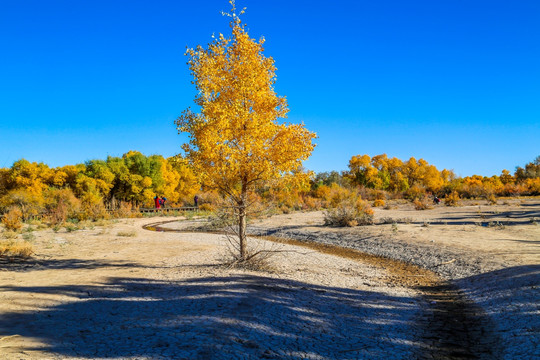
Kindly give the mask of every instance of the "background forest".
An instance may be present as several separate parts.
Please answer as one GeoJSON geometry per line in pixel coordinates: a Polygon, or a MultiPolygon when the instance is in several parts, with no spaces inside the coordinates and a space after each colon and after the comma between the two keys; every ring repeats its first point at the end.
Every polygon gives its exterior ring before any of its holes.
{"type": "MultiPolygon", "coordinates": [[[[146,156],[137,151],[131,151],[120,157],[109,157],[104,160],[91,160],[81,164],[52,168],[42,163],[30,162],[24,159],[17,161],[9,168],[0,168],[0,213],[14,212],[24,219],[38,215],[45,215],[53,223],[62,223],[68,219],[93,220],[114,216],[130,216],[142,207],[152,207],[154,196],[166,196],[168,207],[192,206],[195,194],[199,197],[201,210],[216,210],[221,200],[220,196],[198,181],[198,177],[181,156],[166,158],[159,155],[146,156]]],[[[369,213],[369,206],[386,206],[389,199],[404,199],[415,203],[417,209],[428,208],[434,196],[440,197],[448,205],[457,205],[460,198],[481,198],[494,202],[501,196],[527,196],[540,194],[540,156],[523,167],[517,167],[513,174],[506,169],[499,175],[458,177],[450,170],[440,170],[422,159],[411,158],[405,161],[382,154],[376,156],[360,155],[351,157],[347,171],[315,173],[301,169],[284,175],[276,181],[269,182],[255,193],[250,194],[251,201],[261,204],[275,213],[299,210],[334,209],[349,201],[369,213]]]]}

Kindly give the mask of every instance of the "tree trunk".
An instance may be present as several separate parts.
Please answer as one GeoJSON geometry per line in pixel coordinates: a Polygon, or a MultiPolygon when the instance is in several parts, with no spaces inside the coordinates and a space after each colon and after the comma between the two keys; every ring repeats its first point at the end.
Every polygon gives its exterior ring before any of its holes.
{"type": "Polygon", "coordinates": [[[240,253],[240,257],[242,260],[246,258],[247,254],[246,253],[247,238],[246,237],[246,217],[245,206],[240,208],[239,209],[239,231],[238,235],[239,237],[240,253]]]}
{"type": "Polygon", "coordinates": [[[246,228],[247,218],[246,210],[247,200],[247,190],[245,186],[242,186],[242,192],[240,197],[240,201],[238,204],[238,210],[239,232],[238,230],[240,253],[240,259],[244,260],[247,256],[247,249],[246,251],[247,245],[246,228]]]}

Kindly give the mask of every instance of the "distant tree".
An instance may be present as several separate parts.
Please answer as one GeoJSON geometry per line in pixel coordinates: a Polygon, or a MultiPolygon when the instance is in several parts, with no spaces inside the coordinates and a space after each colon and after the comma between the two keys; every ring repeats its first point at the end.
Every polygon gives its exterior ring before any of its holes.
{"type": "Polygon", "coordinates": [[[108,166],[106,161],[102,160],[90,160],[85,163],[86,167],[85,176],[93,180],[89,182],[94,183],[89,187],[95,187],[103,198],[107,197],[113,185],[115,179],[115,175],[108,166]]]}
{"type": "Polygon", "coordinates": [[[410,192],[412,198],[425,191],[436,192],[440,191],[444,185],[455,178],[454,172],[445,169],[441,171],[423,159],[416,160],[413,156],[406,163],[396,157],[390,158],[385,154],[382,154],[371,157],[367,155],[357,155],[352,157],[349,162],[349,169],[348,178],[350,178],[353,184],[379,190],[384,190],[392,192],[410,192]]]}
{"type": "Polygon", "coordinates": [[[500,176],[500,180],[504,185],[513,183],[514,179],[514,178],[510,173],[508,170],[504,169],[501,174],[500,176]]]}
{"type": "Polygon", "coordinates": [[[540,156],[537,156],[535,160],[525,165],[525,168],[519,167],[516,168],[515,176],[518,181],[520,180],[529,179],[540,178],[540,156]]]}
{"type": "Polygon", "coordinates": [[[165,188],[165,181],[162,170],[163,157],[156,155],[147,157],[137,151],[131,151],[123,155],[124,162],[130,173],[129,180],[129,200],[137,204],[142,203],[149,203],[154,195],[164,196],[165,188]]]}
{"type": "Polygon", "coordinates": [[[323,172],[317,173],[314,179],[313,178],[313,183],[315,188],[322,185],[330,186],[331,184],[335,183],[341,186],[345,186],[348,182],[344,177],[344,174],[336,171],[331,171],[329,172],[323,172]]]}
{"type": "Polygon", "coordinates": [[[172,169],[178,174],[179,178],[175,190],[178,199],[173,201],[183,200],[181,201],[185,202],[190,203],[198,191],[200,190],[201,186],[193,170],[189,165],[188,160],[180,155],[176,155],[167,159],[168,163],[172,166],[172,169]]]}
{"type": "Polygon", "coordinates": [[[357,155],[353,156],[349,162],[349,167],[350,175],[352,179],[353,183],[361,186],[370,187],[374,187],[374,180],[377,175],[377,170],[371,164],[371,160],[370,156],[366,155],[357,155]]]}
{"type": "Polygon", "coordinates": [[[8,188],[8,181],[10,173],[10,170],[6,168],[0,168],[0,196],[4,195],[7,192],[8,188]]]}
{"type": "Polygon", "coordinates": [[[205,185],[217,189],[230,198],[234,204],[238,227],[239,250],[238,261],[248,260],[246,244],[246,218],[249,205],[248,194],[265,181],[276,178],[299,167],[302,161],[308,158],[314,147],[313,141],[315,134],[307,130],[303,125],[278,123],[278,119],[285,117],[288,111],[286,99],[276,95],[274,88],[276,67],[272,58],[263,56],[263,39],[257,42],[249,36],[239,17],[243,11],[238,14],[233,0],[230,25],[233,34],[229,39],[221,34],[206,49],[201,46],[187,50],[190,67],[198,93],[195,102],[200,108],[200,113],[195,113],[188,109],[176,121],[179,131],[189,133],[190,142],[183,147],[192,166],[205,185]]]}
{"type": "Polygon", "coordinates": [[[22,159],[15,162],[11,168],[8,177],[8,189],[23,189],[41,198],[43,190],[47,188],[47,183],[51,182],[51,179],[54,175],[54,171],[47,166],[46,164],[33,162],[32,163],[24,159],[22,159]]]}
{"type": "Polygon", "coordinates": [[[130,180],[131,182],[131,174],[128,168],[125,163],[124,158],[117,157],[113,157],[109,156],[106,161],[108,166],[112,172],[115,176],[113,187],[110,192],[110,196],[109,200],[113,208],[116,208],[120,201],[125,201],[127,202],[132,200],[131,187],[130,180]]]}
{"type": "Polygon", "coordinates": [[[76,165],[68,165],[60,167],[54,169],[55,173],[53,179],[53,183],[52,185],[58,188],[67,187],[71,188],[72,190],[75,189],[76,184],[76,180],[79,173],[84,173],[87,167],[83,164],[78,164],[76,165]]]}

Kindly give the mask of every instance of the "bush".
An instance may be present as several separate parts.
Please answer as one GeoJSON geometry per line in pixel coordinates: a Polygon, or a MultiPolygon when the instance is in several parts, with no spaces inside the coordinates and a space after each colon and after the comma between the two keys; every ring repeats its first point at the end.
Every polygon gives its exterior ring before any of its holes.
{"type": "Polygon", "coordinates": [[[383,199],[376,199],[373,204],[374,207],[384,207],[386,204],[385,200],[383,199]]]}
{"type": "Polygon", "coordinates": [[[329,186],[325,185],[322,185],[316,188],[313,192],[313,196],[318,199],[322,199],[323,201],[327,201],[328,198],[329,200],[331,189],[329,186]]]}
{"type": "Polygon", "coordinates": [[[446,206],[459,206],[460,197],[456,190],[454,191],[448,195],[444,198],[444,202],[446,206]]]}
{"type": "Polygon", "coordinates": [[[432,209],[431,200],[428,196],[424,196],[423,198],[419,199],[418,198],[413,201],[415,209],[418,210],[423,210],[432,209]]]}
{"type": "Polygon", "coordinates": [[[368,189],[364,189],[360,195],[363,199],[375,201],[378,200],[385,200],[390,197],[390,194],[383,190],[368,189]]]}
{"type": "Polygon", "coordinates": [[[0,257],[11,257],[26,258],[30,257],[33,253],[33,249],[32,245],[25,241],[20,241],[8,240],[6,241],[0,241],[0,257]]]}
{"type": "Polygon", "coordinates": [[[19,208],[14,206],[9,209],[7,213],[5,213],[2,219],[2,223],[5,227],[7,230],[16,231],[20,230],[22,227],[22,215],[23,215],[20,209],[19,208]]]}
{"type": "Polygon", "coordinates": [[[489,205],[495,205],[497,204],[497,200],[494,194],[489,194],[487,197],[488,206],[489,205]]]}
{"type": "Polygon", "coordinates": [[[213,231],[220,230],[229,229],[237,226],[238,219],[234,212],[234,210],[230,207],[220,206],[214,213],[208,217],[208,222],[203,225],[204,226],[197,228],[203,231],[213,231]]]}
{"type": "Polygon", "coordinates": [[[70,189],[49,189],[45,194],[45,205],[48,215],[47,217],[51,225],[61,225],[69,218],[77,217],[80,207],[80,201],[78,200],[70,189]]]}
{"type": "Polygon", "coordinates": [[[118,208],[116,209],[112,212],[112,216],[115,218],[131,218],[135,217],[138,213],[133,211],[133,207],[131,203],[122,201],[120,201],[119,204],[118,208]]]}
{"type": "Polygon", "coordinates": [[[91,220],[95,221],[100,219],[104,219],[109,217],[107,213],[106,209],[100,196],[96,194],[88,192],[83,195],[81,199],[81,210],[78,215],[78,220],[91,220]]]}
{"type": "Polygon", "coordinates": [[[423,198],[426,194],[426,189],[417,185],[415,185],[411,187],[405,192],[405,197],[410,200],[419,199],[423,198]]]}
{"type": "Polygon", "coordinates": [[[302,210],[318,210],[322,208],[323,206],[322,201],[311,196],[304,196],[303,199],[303,203],[302,210]]]}
{"type": "Polygon", "coordinates": [[[324,219],[325,225],[338,226],[347,226],[351,227],[353,226],[373,224],[373,211],[367,202],[361,199],[359,195],[343,200],[334,207],[324,212],[324,219]]]}
{"type": "MultiPolygon", "coordinates": [[[[199,209],[205,211],[215,211],[223,201],[222,197],[216,192],[212,191],[202,192],[198,193],[198,201],[199,209]]],[[[193,204],[193,201],[188,203],[193,204]]]]}
{"type": "Polygon", "coordinates": [[[384,207],[385,210],[390,210],[395,209],[398,207],[394,205],[393,205],[389,202],[388,201],[384,207]]]}
{"type": "Polygon", "coordinates": [[[66,225],[64,226],[67,232],[71,232],[76,231],[81,229],[77,224],[71,223],[66,223],[66,225]]]}
{"type": "Polygon", "coordinates": [[[206,211],[213,212],[217,210],[216,206],[214,204],[210,203],[204,203],[200,205],[199,208],[200,211],[206,211]]]}
{"type": "Polygon", "coordinates": [[[15,189],[10,191],[5,195],[0,198],[0,212],[6,212],[13,207],[17,207],[22,213],[22,218],[25,219],[29,218],[32,216],[39,215],[43,210],[43,198],[40,196],[26,189],[15,189]]]}

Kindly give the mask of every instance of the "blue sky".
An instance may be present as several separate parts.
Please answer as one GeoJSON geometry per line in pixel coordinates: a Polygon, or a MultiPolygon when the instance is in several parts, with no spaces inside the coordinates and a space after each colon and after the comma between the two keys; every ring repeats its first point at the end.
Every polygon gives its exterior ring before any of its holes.
{"type": "MultiPolygon", "coordinates": [[[[394,1],[238,0],[238,7],[248,7],[244,19],[253,38],[266,37],[265,55],[274,57],[278,68],[276,92],[287,97],[290,109],[289,122],[304,122],[307,128],[318,133],[317,148],[304,166],[315,171],[345,170],[352,155],[361,154],[423,158],[440,168],[454,169],[458,175],[493,175],[533,160],[540,152],[540,1],[394,1]]],[[[192,106],[195,91],[184,54],[186,48],[210,42],[212,33],[229,33],[228,20],[219,13],[230,9],[227,0],[185,1],[14,1],[0,0],[0,167],[8,167],[19,158],[44,162],[52,166],[80,163],[90,159],[121,155],[130,150],[169,156],[176,154],[187,137],[177,135],[173,120],[186,108],[192,106]]]]}

